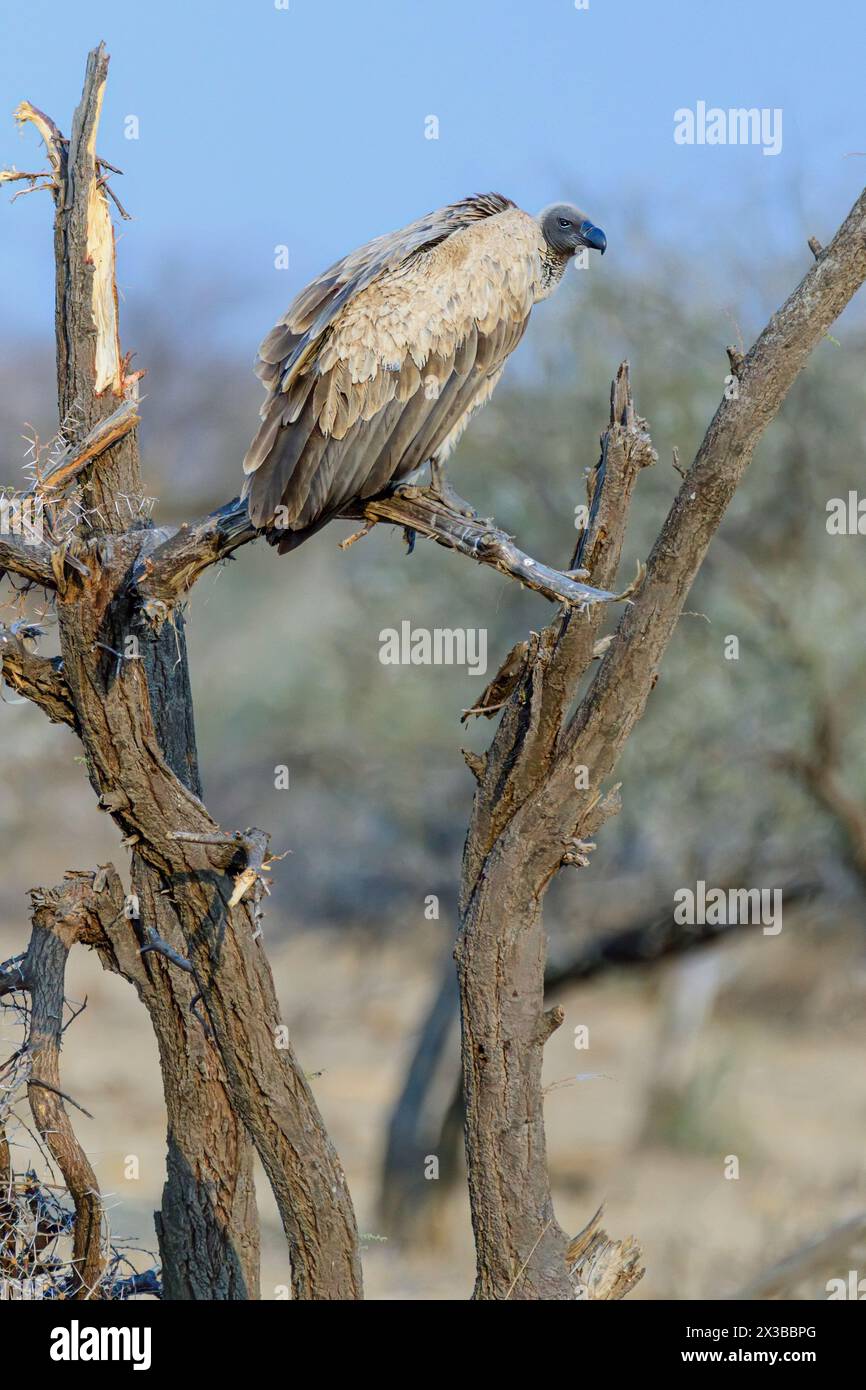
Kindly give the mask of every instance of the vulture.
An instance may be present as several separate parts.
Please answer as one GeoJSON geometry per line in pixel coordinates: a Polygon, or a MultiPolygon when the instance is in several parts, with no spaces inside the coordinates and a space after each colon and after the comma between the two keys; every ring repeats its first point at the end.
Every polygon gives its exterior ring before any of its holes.
{"type": "Polygon", "coordinates": [[[443,466],[473,414],[490,398],[508,358],[524,334],[533,305],[552,294],[571,258],[585,246],[605,253],[606,235],[582,212],[568,203],[553,204],[535,218],[496,192],[466,198],[370,242],[340,260],[302,290],[260,346],[256,370],[267,390],[260,427],[244,459],[244,492],[251,521],[284,553],[295,548],[331,519],[391,490],[430,463],[432,489],[448,497],[443,466]]]}

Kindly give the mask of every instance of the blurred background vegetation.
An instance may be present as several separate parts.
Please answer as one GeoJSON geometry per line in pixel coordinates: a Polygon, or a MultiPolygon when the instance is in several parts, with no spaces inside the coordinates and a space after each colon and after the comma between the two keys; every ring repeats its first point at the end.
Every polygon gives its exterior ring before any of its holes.
{"type": "MultiPolygon", "coordinates": [[[[643,970],[624,969],[565,992],[567,1022],[548,1047],[550,1152],[559,1220],[576,1231],[605,1197],[610,1231],[642,1239],[649,1267],[639,1297],[712,1297],[735,1290],[767,1263],[866,1205],[863,866],[851,825],[796,762],[817,755],[855,807],[865,807],[863,537],[827,535],[826,502],[862,485],[866,452],[866,317],[859,303],[815,353],[758,453],[689,602],[647,710],[621,762],[624,811],[604,829],[590,869],[563,873],[548,896],[547,919],[554,954],[637,919],[698,879],[774,888],[799,876],[819,885],[811,901],[788,912],[778,939],[747,929],[696,955],[643,970]],[[704,1001],[678,1042],[682,1000],[704,1001]],[[590,1051],[574,1052],[575,1025],[590,1027],[590,1051]],[[740,1181],[723,1179],[728,1154],[740,1156],[740,1181]],[[725,659],[727,636],[739,637],[739,660],[725,659]]],[[[197,586],[187,613],[205,800],[223,827],[263,826],[289,855],[276,870],[265,931],[288,1023],[344,1161],[370,1243],[365,1265],[371,1294],[389,1298],[466,1296],[472,1284],[468,1205],[459,1183],[411,1235],[380,1228],[376,1199],[387,1119],[454,936],[460,855],[474,787],[460,748],[484,749],[493,729],[459,721],[486,683],[458,668],[382,667],[378,634],[384,627],[487,627],[490,677],[510,646],[553,616],[544,600],[422,539],[408,557],[399,533],[382,528],[342,553],[349,523],[333,525],[285,560],[258,544],[197,586]],[[428,894],[440,898],[439,920],[424,917],[428,894]],[[289,766],[290,789],[275,789],[277,766],[289,766]]],[[[623,584],[647,554],[680,481],[670,459],[688,465],[725,387],[727,343],[744,349],[811,262],[804,222],[801,254],[775,254],[772,225],[763,243],[690,262],[687,247],[660,243],[637,211],[627,238],[589,271],[571,271],[555,300],[541,307],[495,398],[464,437],[450,471],[456,488],[542,560],[564,566],[575,544],[574,518],[607,416],[610,377],[628,357],[638,410],[647,417],[660,461],[640,482],[623,559],[623,584]]],[[[123,305],[123,342],[145,369],[142,449],[157,524],[193,517],[234,496],[261,394],[251,371],[253,342],[226,348],[224,285],[176,264],[147,296],[123,305]],[[174,321],[197,322],[197,339],[220,345],[193,360],[175,345],[174,321]]],[[[65,1085],[97,1118],[82,1136],[118,1205],[112,1227],[152,1243],[148,1222],[161,1185],[161,1116],[155,1048],[133,997],[80,951],[72,980],[91,1003],[66,1039],[65,1085]],[[145,1154],[139,1183],[123,1181],[123,1157],[145,1154]]],[[[4,752],[0,815],[6,866],[0,882],[0,957],[26,940],[25,889],[111,857],[123,873],[126,858],[111,824],[97,812],[74,738],[8,698],[0,716],[4,752]]],[[[50,438],[54,423],[52,344],[25,339],[0,343],[0,408],[5,484],[18,482],[25,421],[50,438]]],[[[261,1182],[267,1229],[264,1297],[285,1281],[285,1251],[261,1182]]],[[[802,1293],[823,1297],[823,1278],[802,1293]]]]}

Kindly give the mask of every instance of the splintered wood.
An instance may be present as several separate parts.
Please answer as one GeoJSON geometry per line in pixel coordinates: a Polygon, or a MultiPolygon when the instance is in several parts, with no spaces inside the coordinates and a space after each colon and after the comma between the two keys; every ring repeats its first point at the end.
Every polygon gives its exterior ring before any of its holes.
{"type": "Polygon", "coordinates": [[[86,155],[92,169],[88,190],[86,236],[86,258],[93,268],[92,287],[92,318],[96,330],[95,347],[94,391],[98,395],[110,388],[118,396],[122,391],[122,365],[118,329],[118,319],[115,277],[115,240],[108,199],[103,186],[98,177],[95,143],[105,88],[104,76],[97,89],[94,117],[86,141],[86,155]]]}
{"type": "Polygon", "coordinates": [[[630,1236],[623,1240],[612,1240],[600,1225],[605,1210],[602,1204],[587,1225],[570,1243],[566,1252],[566,1261],[578,1288],[578,1297],[594,1300],[620,1300],[630,1293],[644,1275],[645,1269],[640,1264],[643,1257],[641,1247],[635,1238],[630,1236]]]}

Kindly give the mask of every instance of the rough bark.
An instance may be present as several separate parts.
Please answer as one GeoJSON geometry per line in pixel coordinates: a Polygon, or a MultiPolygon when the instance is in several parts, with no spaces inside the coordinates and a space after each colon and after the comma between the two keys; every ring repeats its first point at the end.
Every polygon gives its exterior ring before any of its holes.
{"type": "MultiPolygon", "coordinates": [[[[866,278],[866,193],[862,195],[832,241],[744,358],[735,358],[738,393],[721,402],[648,560],[646,574],[576,712],[569,714],[594,643],[597,607],[587,617],[573,610],[532,643],[489,753],[476,766],[479,783],[465,853],[457,951],[462,1006],[467,1158],[477,1254],[476,1298],[572,1298],[576,1290],[566,1263],[568,1240],[553,1216],[545,1158],[540,1080],[543,1043],[560,1021],[557,1010],[543,1011],[545,944],[540,909],[548,883],[563,864],[585,865],[595,832],[617,806],[617,790],[602,791],[647,701],[694,577],[756,446],[811,351],[866,278]],[[586,787],[576,785],[575,768],[587,769],[586,787]]],[[[615,386],[611,422],[598,468],[587,543],[580,558],[597,586],[612,587],[632,480],[629,461],[649,461],[623,375],[615,386]]]]}
{"type": "MultiPolygon", "coordinates": [[[[98,1296],[105,1263],[102,1235],[102,1203],[96,1176],[71,1124],[60,1083],[60,1055],[65,997],[65,971],[69,950],[81,931],[82,919],[78,894],[66,891],[65,885],[58,890],[33,890],[33,925],[28,949],[18,969],[15,986],[30,993],[31,1007],[25,1047],[29,1058],[28,1101],[38,1133],[58,1166],[74,1204],[75,1214],[72,1257],[73,1272],[70,1296],[81,1301],[98,1296]]],[[[0,994],[6,991],[0,982],[0,994]]]]}
{"type": "MultiPolygon", "coordinates": [[[[342,515],[365,522],[363,528],[341,544],[343,549],[363,538],[377,523],[401,526],[413,545],[418,534],[512,578],[553,602],[582,606],[613,601],[617,596],[580,582],[586,577],[580,569],[557,571],[526,554],[491,521],[458,512],[433,489],[404,485],[388,497],[373,499],[342,515]]],[[[237,499],[196,523],[161,533],[162,543],[143,559],[134,576],[148,616],[158,627],[173,610],[175,605],[208,567],[230,556],[236,549],[261,535],[250,524],[245,503],[237,499]]]]}
{"type": "Polygon", "coordinates": [[[254,1297],[257,1292],[257,1230],[248,1129],[253,1132],[277,1196],[291,1246],[295,1297],[359,1298],[361,1286],[356,1227],[345,1180],[292,1049],[278,1050],[279,1011],[267,959],[254,939],[250,907],[235,898],[235,877],[243,866],[243,845],[206,848],[173,840],[174,831],[218,832],[201,802],[182,620],[155,634],[142,615],[130,577],[155,540],[148,522],[132,520],[142,487],[135,429],[135,382],[127,374],[118,339],[113,233],[95,140],[108,63],[102,47],[93,51],[68,145],[48,117],[25,104],[17,114],[37,125],[49,151],[56,211],[58,401],[72,476],[81,489],[81,521],[41,552],[9,544],[0,557],[7,569],[55,589],[62,665],[40,661],[13,643],[8,678],[50,713],[73,725],[81,736],[99,805],[116,819],[132,852],[132,878],[140,917],[116,924],[103,958],[138,987],[157,1034],[167,1104],[170,1151],[160,1230],[167,1295],[186,1298],[254,1297]],[[198,994],[210,1028],[190,1008],[198,994]],[[187,951],[193,970],[174,965],[187,951]],[[129,655],[128,636],[139,642],[138,655],[129,655]]]}
{"type": "MultiPolygon", "coordinates": [[[[278,1051],[276,1040],[281,1023],[272,977],[247,902],[231,906],[236,878],[246,863],[239,843],[226,843],[198,798],[171,771],[156,736],[142,661],[119,663],[114,653],[123,648],[125,635],[137,629],[128,580],[139,549],[134,534],[99,541],[100,559],[92,555],[92,577],[72,583],[57,600],[65,673],[77,712],[91,780],[101,802],[134,846],[143,871],[155,874],[154,889],[177,916],[183,950],[189,956],[225,1069],[233,1106],[251,1133],[277,1197],[292,1249],[296,1294],[303,1297],[354,1297],[361,1289],[354,1220],[343,1174],[292,1048],[278,1051]]],[[[154,641],[173,635],[168,627],[154,641]]]]}
{"type": "Polygon", "coordinates": [[[148,1011],[157,1039],[167,1115],[167,1177],[156,1222],[163,1262],[163,1296],[167,1299],[206,1301],[258,1298],[259,1240],[251,1155],[245,1130],[234,1115],[219,1055],[192,1009],[196,988],[188,973],[175,969],[159,953],[141,951],[148,941],[145,926],[182,951],[184,943],[174,915],[154,889],[153,875],[137,866],[132,885],[139,911],[129,918],[133,898],[126,895],[114,869],[109,864],[93,875],[75,876],[88,883],[92,893],[90,920],[81,940],[97,950],[103,966],[131,982],[148,1011]]]}
{"type": "MultiPolygon", "coordinates": [[[[379,1195],[380,1225],[390,1240],[413,1240],[434,1222],[437,1204],[455,1184],[461,1171],[456,1147],[463,1141],[464,1108],[460,1050],[459,988],[454,963],[450,953],[442,968],[439,985],[428,1009],[389,1120],[379,1195]],[[429,1154],[439,1158],[438,1182],[424,1180],[424,1162],[429,1154]]],[[[675,920],[669,903],[627,925],[593,935],[571,948],[561,948],[545,965],[545,995],[546,999],[571,986],[587,983],[612,970],[656,967],[688,957],[706,947],[740,940],[746,923],[682,925],[675,920]]],[[[819,880],[801,878],[785,873],[780,876],[786,908],[818,896],[824,887],[819,880]]],[[[741,872],[719,880],[718,887],[735,886],[748,880],[741,872]]]]}
{"type": "Polygon", "coordinates": [[[29,1038],[32,1072],[28,1084],[28,1097],[36,1126],[61,1171],[75,1207],[75,1227],[72,1258],[80,1284],[73,1296],[79,1300],[91,1297],[98,1285],[104,1266],[101,1237],[102,1204],[96,1176],[74,1132],[62,1098],[58,1093],[60,1082],[59,1060],[64,994],[65,965],[70,943],[64,937],[63,923],[34,925],[27,966],[32,975],[32,1011],[29,1038]]]}
{"type": "MultiPolygon", "coordinates": [[[[464,852],[457,959],[460,990],[468,1178],[477,1256],[476,1298],[563,1299],[575,1297],[576,1284],[565,1261],[569,1238],[554,1219],[545,1151],[541,1073],[544,1042],[562,1021],[561,1009],[544,1010],[545,940],[540,902],[547,884],[561,862],[581,862],[592,834],[617,807],[615,791],[604,798],[595,790],[582,818],[569,816],[542,840],[525,809],[544,787],[555,763],[557,738],[581,676],[592,660],[602,609],[598,605],[585,612],[571,608],[529,643],[490,750],[475,768],[479,783],[464,852]],[[537,872],[539,853],[548,848],[556,857],[542,879],[537,872]]],[[[573,560],[589,568],[596,585],[608,589],[616,575],[623,543],[626,509],[641,469],[655,460],[644,422],[634,412],[625,365],[612,388],[610,419],[589,491],[589,525],[573,560]]]]}
{"type": "MultiPolygon", "coordinates": [[[[159,1043],[169,1121],[169,1167],[160,1230],[168,1287],[185,1298],[255,1296],[257,1241],[247,1129],[254,1139],[275,1192],[291,1248],[295,1297],[356,1298],[362,1293],[357,1233],[345,1179],[293,1051],[278,1049],[279,1012],[272,977],[256,935],[253,911],[235,892],[248,841],[226,842],[201,803],[182,622],[152,631],[131,580],[154,542],[148,522],[129,522],[142,488],[133,413],[121,408],[136,393],[119,348],[112,228],[95,143],[108,60],[102,47],[90,54],[83,95],[67,146],[52,122],[30,107],[24,114],[43,132],[55,174],[58,395],[71,459],[78,459],[96,437],[100,447],[77,473],[84,515],[75,532],[50,554],[62,656],[62,689],[51,688],[54,704],[71,707],[100,807],[113,816],[133,854],[133,881],[140,916],[112,934],[114,957],[148,1006],[159,1043]],[[206,1032],[190,1007],[197,995],[210,1022],[206,1032]],[[126,423],[121,436],[105,426],[119,415],[126,423]]],[[[40,693],[32,668],[17,678],[40,693]]]]}
{"type": "Polygon", "coordinates": [[[0,535],[0,579],[7,573],[13,574],[33,584],[53,588],[55,584],[55,577],[51,561],[51,553],[48,546],[41,543],[31,544],[21,535],[0,535]]]}
{"type": "MultiPolygon", "coordinates": [[[[68,146],[51,122],[41,126],[57,176],[55,226],[57,381],[61,426],[69,444],[64,467],[47,481],[52,491],[80,474],[87,519],[68,549],[72,553],[93,543],[92,533],[119,533],[130,518],[125,501],[142,493],[134,383],[125,378],[118,333],[113,228],[97,162],[96,137],[108,66],[108,56],[101,47],[89,55],[81,104],[76,111],[68,146]]],[[[168,1173],[158,1225],[166,1298],[254,1298],[258,1296],[258,1227],[254,1199],[251,1145],[229,1101],[224,1069],[215,1048],[187,1012],[192,990],[188,980],[140,955],[133,922],[122,916],[113,933],[126,976],[136,987],[148,1010],[158,1042],[168,1120],[168,1173]]],[[[198,775],[185,644],[181,628],[147,644],[143,654],[144,697],[156,710],[158,743],[178,776],[198,790],[198,775]]],[[[133,885],[159,933],[170,941],[173,927],[154,872],[133,852],[133,885]]],[[[39,703],[53,717],[63,717],[69,687],[64,675],[54,671],[63,688],[50,688],[44,666],[39,703]]],[[[69,570],[54,563],[55,583],[65,589],[69,570]]],[[[22,675],[33,680],[35,657],[22,675]]],[[[61,665],[65,668],[68,653],[63,636],[61,665]]],[[[81,728],[72,701],[72,727],[81,728]]]]}
{"type": "Polygon", "coordinates": [[[62,673],[62,662],[60,658],[44,659],[28,648],[28,642],[39,636],[42,630],[35,625],[13,624],[10,629],[0,623],[0,679],[17,693],[38,705],[52,722],[65,724],[75,729],[76,719],[68,688],[62,673]]]}

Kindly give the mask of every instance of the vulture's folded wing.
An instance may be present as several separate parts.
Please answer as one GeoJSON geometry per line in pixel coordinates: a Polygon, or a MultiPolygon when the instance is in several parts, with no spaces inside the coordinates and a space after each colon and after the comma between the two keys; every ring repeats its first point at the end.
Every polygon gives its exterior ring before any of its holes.
{"type": "Polygon", "coordinates": [[[270,525],[279,506],[278,525],[287,528],[283,550],[349,504],[378,494],[433,456],[441,457],[451,448],[473,410],[488,398],[507,358],[522,336],[536,294],[539,272],[538,224],[496,194],[449,207],[392,235],[375,240],[337,265],[304,290],[260,348],[259,373],[269,388],[258,433],[244,461],[251,519],[258,526],[270,525]]]}

